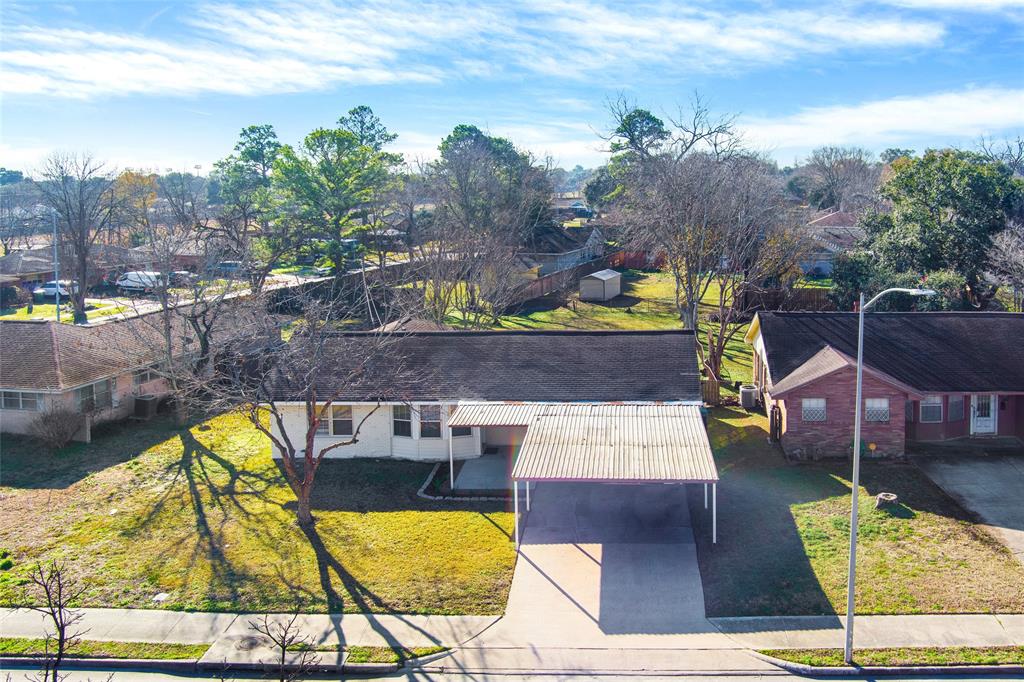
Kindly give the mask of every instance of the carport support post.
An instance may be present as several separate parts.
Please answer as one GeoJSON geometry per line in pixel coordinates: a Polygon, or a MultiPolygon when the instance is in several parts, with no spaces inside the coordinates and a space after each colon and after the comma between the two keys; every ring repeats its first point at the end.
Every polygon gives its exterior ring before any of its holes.
{"type": "Polygon", "coordinates": [[[704,492],[704,506],[706,510],[708,507],[708,484],[704,482],[703,486],[704,492]]]}
{"type": "Polygon", "coordinates": [[[717,544],[717,483],[712,483],[712,510],[713,522],[712,526],[713,534],[713,544],[717,544]]]}
{"type": "Polygon", "coordinates": [[[513,480],[514,492],[514,538],[515,546],[518,550],[519,544],[519,493],[518,480],[513,480]]]}
{"type": "Polygon", "coordinates": [[[453,440],[452,436],[451,429],[449,429],[449,453],[450,475],[450,489],[454,495],[454,468],[453,445],[453,440]]]}
{"type": "Polygon", "coordinates": [[[529,512],[531,507],[530,496],[530,482],[528,479],[525,484],[526,500],[526,511],[529,512]]]}

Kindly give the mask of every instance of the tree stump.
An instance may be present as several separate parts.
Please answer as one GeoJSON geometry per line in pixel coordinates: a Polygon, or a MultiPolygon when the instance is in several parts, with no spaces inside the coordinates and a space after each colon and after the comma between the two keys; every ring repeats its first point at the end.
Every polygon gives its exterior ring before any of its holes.
{"type": "Polygon", "coordinates": [[[895,493],[883,492],[876,495],[876,501],[875,508],[878,509],[895,506],[898,504],[898,497],[895,493]]]}

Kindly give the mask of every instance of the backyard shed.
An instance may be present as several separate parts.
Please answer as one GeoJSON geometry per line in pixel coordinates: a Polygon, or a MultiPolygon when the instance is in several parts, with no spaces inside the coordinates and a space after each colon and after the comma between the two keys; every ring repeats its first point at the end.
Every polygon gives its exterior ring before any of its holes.
{"type": "Polygon", "coordinates": [[[580,299],[586,301],[607,301],[621,294],[621,273],[611,269],[606,269],[582,277],[580,281],[580,299]]]}

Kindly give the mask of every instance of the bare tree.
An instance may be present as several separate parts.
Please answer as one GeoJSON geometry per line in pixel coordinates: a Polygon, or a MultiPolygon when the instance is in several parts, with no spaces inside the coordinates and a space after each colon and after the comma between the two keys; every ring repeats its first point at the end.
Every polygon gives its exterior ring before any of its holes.
{"type": "Polygon", "coordinates": [[[299,614],[294,614],[287,620],[271,615],[263,615],[260,619],[247,622],[249,629],[267,638],[273,644],[277,658],[276,667],[279,682],[290,682],[304,678],[320,663],[320,658],[314,651],[312,638],[303,634],[297,624],[299,614]]]}
{"type": "Polygon", "coordinates": [[[1015,310],[1024,311],[1024,225],[1017,223],[1011,223],[1007,228],[993,237],[992,246],[988,253],[988,259],[994,275],[1012,291],[1012,304],[1015,310]]]}
{"type": "Polygon", "coordinates": [[[356,312],[344,295],[330,296],[323,290],[317,295],[297,293],[289,300],[276,304],[294,311],[300,317],[290,326],[287,341],[282,334],[283,319],[269,308],[265,300],[253,296],[235,309],[231,337],[218,343],[218,377],[204,387],[202,398],[210,411],[241,410],[254,427],[269,438],[276,455],[280,458],[287,482],[297,498],[297,520],[305,528],[314,523],[311,508],[311,498],[318,470],[327,454],[358,441],[366,419],[376,411],[376,406],[352,424],[350,437],[325,441],[316,437],[321,425],[332,418],[332,408],[342,396],[356,391],[378,405],[393,392],[393,379],[403,370],[396,337],[385,330],[352,335],[337,332],[356,312]]]}
{"type": "Polygon", "coordinates": [[[472,127],[461,126],[442,143],[442,158],[424,168],[423,176],[434,208],[429,232],[415,259],[422,267],[431,288],[425,293],[428,316],[442,324],[450,312],[457,310],[464,324],[477,327],[493,322],[513,303],[525,282],[517,254],[550,219],[548,209],[551,192],[547,169],[506,140],[489,136],[472,127]]]}
{"type": "Polygon", "coordinates": [[[70,609],[71,604],[77,601],[86,589],[79,584],[69,575],[66,565],[55,560],[46,565],[37,562],[29,575],[30,600],[39,604],[28,607],[42,614],[48,619],[53,631],[47,629],[45,640],[46,654],[44,658],[44,667],[40,674],[40,682],[59,682],[63,677],[61,669],[68,650],[76,645],[84,633],[79,626],[83,616],[81,612],[70,609]]]}
{"type": "Polygon", "coordinates": [[[803,276],[799,264],[807,253],[808,245],[802,229],[803,215],[787,206],[784,187],[774,165],[754,156],[738,156],[725,162],[727,178],[720,191],[721,202],[717,209],[721,214],[719,222],[721,232],[719,265],[713,270],[718,292],[707,326],[707,350],[704,362],[711,377],[721,380],[722,360],[728,344],[739,332],[756,303],[755,294],[770,288],[777,291],[787,291],[803,276]]]}
{"type": "Polygon", "coordinates": [[[982,154],[991,160],[1006,164],[1017,176],[1024,175],[1024,137],[1018,136],[1013,139],[1007,138],[999,142],[993,138],[982,137],[979,144],[982,154]]]}
{"type": "Polygon", "coordinates": [[[636,108],[621,100],[610,108],[616,126],[610,136],[612,150],[617,152],[617,197],[611,209],[615,219],[622,224],[624,241],[634,249],[663,254],[675,285],[675,302],[680,318],[687,328],[696,328],[699,303],[707,293],[723,255],[722,192],[729,178],[727,161],[741,151],[741,142],[734,132],[731,118],[715,118],[699,98],[694,99],[687,114],[683,110],[666,124],[649,112],[636,108]],[[644,134],[633,132],[639,126],[644,134]]]}
{"type": "Polygon", "coordinates": [[[862,148],[855,147],[825,146],[813,150],[805,165],[812,181],[811,200],[819,208],[833,208],[840,211],[858,211],[874,203],[881,169],[870,152],[862,148]]]}
{"type": "Polygon", "coordinates": [[[71,293],[75,323],[84,323],[87,319],[85,308],[86,289],[89,284],[92,264],[90,258],[93,247],[109,227],[116,208],[114,187],[115,177],[105,164],[88,154],[55,153],[46,160],[40,173],[41,180],[37,184],[44,201],[57,214],[59,238],[72,255],[71,276],[79,284],[71,293]]]}
{"type": "Polygon", "coordinates": [[[19,182],[0,185],[0,248],[4,255],[8,254],[34,232],[43,227],[41,218],[38,214],[37,205],[39,201],[39,195],[30,181],[23,180],[19,182]]]}

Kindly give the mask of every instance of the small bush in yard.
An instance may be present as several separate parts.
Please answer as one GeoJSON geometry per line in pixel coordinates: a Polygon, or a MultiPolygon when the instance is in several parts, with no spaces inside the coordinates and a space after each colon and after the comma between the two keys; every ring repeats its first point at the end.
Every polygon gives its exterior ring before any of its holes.
{"type": "Polygon", "coordinates": [[[29,434],[51,450],[57,450],[70,443],[83,424],[83,416],[66,408],[54,408],[45,411],[32,420],[28,428],[29,434]]]}

